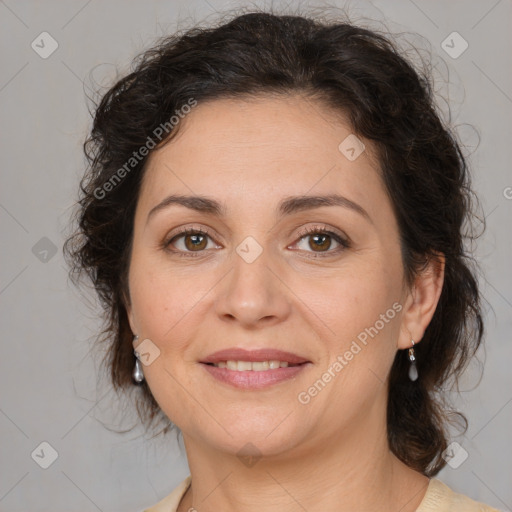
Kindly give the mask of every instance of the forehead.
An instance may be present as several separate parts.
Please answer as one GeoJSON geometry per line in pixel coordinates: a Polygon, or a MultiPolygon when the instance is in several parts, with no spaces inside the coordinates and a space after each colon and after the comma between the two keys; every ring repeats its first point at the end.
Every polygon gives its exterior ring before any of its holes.
{"type": "Polygon", "coordinates": [[[152,153],[147,161],[140,202],[148,208],[171,192],[217,195],[223,203],[243,196],[247,205],[251,201],[269,201],[275,193],[276,198],[293,195],[339,192],[349,196],[355,201],[364,202],[364,197],[385,194],[371,145],[365,142],[366,149],[356,160],[350,161],[340,150],[339,145],[353,133],[341,114],[334,114],[326,105],[308,98],[294,96],[284,97],[260,97],[248,99],[224,99],[201,102],[182,120],[176,136],[167,144],[152,153]]]}
{"type": "Polygon", "coordinates": [[[212,164],[219,162],[228,167],[233,158],[246,159],[257,157],[258,161],[266,161],[285,156],[288,161],[317,161],[321,151],[323,159],[339,157],[338,145],[351,131],[341,115],[334,115],[324,104],[299,96],[272,97],[262,96],[248,99],[226,99],[212,100],[199,104],[184,118],[177,134],[169,144],[151,154],[150,160],[156,161],[167,158],[171,152],[176,162],[182,162],[184,157],[189,165],[196,161],[202,161],[215,154],[216,160],[212,164]]]}

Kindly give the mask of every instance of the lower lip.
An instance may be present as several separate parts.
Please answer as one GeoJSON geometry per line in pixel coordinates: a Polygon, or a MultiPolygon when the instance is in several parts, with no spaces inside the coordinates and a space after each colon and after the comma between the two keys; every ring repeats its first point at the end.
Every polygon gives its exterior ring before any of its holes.
{"type": "Polygon", "coordinates": [[[216,379],[231,385],[237,388],[246,389],[262,389],[287,380],[296,376],[306,368],[311,363],[306,363],[295,366],[283,367],[260,371],[247,370],[249,371],[239,371],[216,367],[212,365],[201,363],[204,368],[216,379]]]}

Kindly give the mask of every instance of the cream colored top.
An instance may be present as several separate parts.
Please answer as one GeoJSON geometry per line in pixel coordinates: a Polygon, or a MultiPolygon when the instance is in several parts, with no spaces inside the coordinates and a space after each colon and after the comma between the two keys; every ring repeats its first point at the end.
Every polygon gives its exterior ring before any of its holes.
{"type": "MultiPolygon", "coordinates": [[[[425,495],[416,511],[417,512],[499,512],[498,510],[479,502],[475,501],[464,495],[454,492],[446,485],[438,479],[431,478],[425,495]]],[[[169,495],[153,506],[143,511],[145,512],[176,512],[178,506],[182,498],[190,485],[191,479],[189,475],[185,480],[180,483],[169,495]]]]}

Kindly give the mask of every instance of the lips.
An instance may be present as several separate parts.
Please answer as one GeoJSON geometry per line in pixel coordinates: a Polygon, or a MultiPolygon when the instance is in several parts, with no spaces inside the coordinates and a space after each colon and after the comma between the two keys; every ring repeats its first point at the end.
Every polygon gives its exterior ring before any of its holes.
{"type": "Polygon", "coordinates": [[[206,372],[217,381],[232,388],[247,390],[261,390],[292,379],[305,372],[308,367],[312,366],[311,361],[294,353],[273,349],[246,350],[238,348],[231,348],[212,353],[199,363],[206,372]]]}
{"type": "Polygon", "coordinates": [[[203,364],[210,364],[229,361],[240,361],[255,362],[276,360],[286,362],[290,365],[298,365],[309,362],[309,360],[296,354],[289,352],[273,349],[268,349],[248,350],[237,348],[229,348],[211,354],[201,361],[203,364]]]}

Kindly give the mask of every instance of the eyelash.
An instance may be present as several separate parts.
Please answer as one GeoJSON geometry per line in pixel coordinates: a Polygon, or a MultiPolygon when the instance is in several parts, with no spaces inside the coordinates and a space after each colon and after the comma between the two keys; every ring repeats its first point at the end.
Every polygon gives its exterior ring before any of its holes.
{"type": "MultiPolygon", "coordinates": [[[[349,239],[346,239],[335,233],[322,227],[314,226],[314,227],[306,229],[299,234],[298,242],[300,242],[303,238],[315,234],[328,235],[341,245],[335,250],[326,251],[325,255],[321,252],[318,253],[312,252],[310,258],[327,257],[331,256],[351,247],[351,243],[349,239]]],[[[187,227],[182,229],[164,242],[164,248],[168,248],[171,243],[184,236],[192,234],[206,236],[213,240],[213,238],[207,229],[196,229],[187,227]]],[[[182,257],[199,257],[204,250],[195,252],[191,251],[171,250],[172,253],[182,257]]]]}

